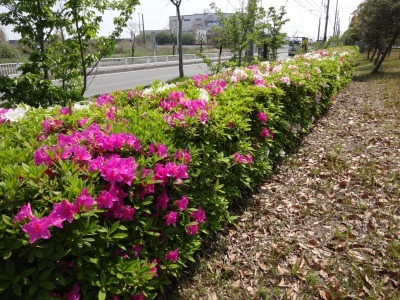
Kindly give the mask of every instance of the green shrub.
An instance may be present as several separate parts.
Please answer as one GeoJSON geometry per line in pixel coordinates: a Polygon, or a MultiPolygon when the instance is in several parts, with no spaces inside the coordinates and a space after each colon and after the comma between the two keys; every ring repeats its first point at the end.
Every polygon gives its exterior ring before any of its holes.
{"type": "Polygon", "coordinates": [[[265,177],[288,148],[295,147],[303,134],[312,128],[314,120],[329,108],[333,95],[351,79],[357,53],[352,49],[338,49],[333,51],[307,54],[276,64],[263,63],[245,68],[227,69],[214,76],[196,76],[192,79],[174,84],[155,83],[150,87],[100,96],[96,102],[76,103],[69,108],[35,109],[24,106],[0,110],[0,239],[0,295],[6,299],[47,299],[80,297],[84,299],[111,299],[114,295],[124,299],[154,298],[170,282],[171,276],[177,276],[200,247],[204,237],[219,230],[224,223],[232,220],[228,208],[243,192],[253,188],[265,177]]]}

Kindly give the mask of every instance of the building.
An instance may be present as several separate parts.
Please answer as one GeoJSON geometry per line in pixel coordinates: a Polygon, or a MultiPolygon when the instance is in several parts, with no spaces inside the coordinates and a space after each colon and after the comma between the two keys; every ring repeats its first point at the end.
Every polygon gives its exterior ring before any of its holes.
{"type": "MultiPolygon", "coordinates": [[[[182,15],[182,33],[191,33],[196,36],[199,41],[204,40],[208,37],[210,32],[215,25],[221,27],[221,24],[218,19],[218,15],[207,10],[205,10],[204,13],[200,14],[186,15],[182,15]]],[[[178,30],[178,16],[170,16],[169,19],[170,32],[175,35],[177,34],[178,30]]],[[[222,13],[223,17],[228,17],[232,16],[232,13],[222,13]]]]}

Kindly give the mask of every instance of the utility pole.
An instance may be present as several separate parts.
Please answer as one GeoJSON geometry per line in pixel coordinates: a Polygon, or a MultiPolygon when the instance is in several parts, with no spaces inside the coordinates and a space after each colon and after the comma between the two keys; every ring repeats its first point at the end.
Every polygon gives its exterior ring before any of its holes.
{"type": "Polygon", "coordinates": [[[144,23],[144,16],[142,13],[142,20],[143,34],[144,48],[146,45],[145,30],[144,23]]]}
{"type": "Polygon", "coordinates": [[[320,39],[320,31],[321,19],[321,15],[319,18],[318,32],[317,39],[317,43],[320,39]]]}
{"type": "Polygon", "coordinates": [[[337,35],[337,30],[338,14],[338,0],[337,0],[335,14],[334,28],[334,32],[333,34],[334,36],[337,35]]]}
{"type": "Polygon", "coordinates": [[[326,15],[326,20],[325,27],[324,36],[323,43],[325,43],[327,39],[327,31],[329,16],[329,12],[330,0],[328,0],[326,15]]]}
{"type": "Polygon", "coordinates": [[[138,41],[140,45],[142,41],[141,36],[141,22],[140,13],[138,13],[139,25],[139,40],[138,41]]]}

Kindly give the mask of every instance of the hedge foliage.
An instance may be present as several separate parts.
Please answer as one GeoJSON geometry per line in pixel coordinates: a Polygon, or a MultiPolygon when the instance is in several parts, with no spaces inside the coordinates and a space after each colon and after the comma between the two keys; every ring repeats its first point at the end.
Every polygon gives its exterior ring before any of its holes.
{"type": "Polygon", "coordinates": [[[357,55],[354,48],[342,48],[324,52],[307,53],[284,62],[271,64],[266,62],[242,68],[228,69],[214,76],[199,76],[175,85],[156,82],[150,87],[100,96],[94,101],[82,102],[62,108],[37,109],[21,106],[11,109],[0,109],[0,293],[2,299],[152,299],[169,284],[172,276],[177,276],[201,246],[203,238],[220,229],[224,223],[232,221],[229,211],[230,204],[246,190],[253,188],[271,172],[274,163],[299,142],[301,135],[311,129],[316,119],[329,108],[337,92],[351,80],[357,55]]]}

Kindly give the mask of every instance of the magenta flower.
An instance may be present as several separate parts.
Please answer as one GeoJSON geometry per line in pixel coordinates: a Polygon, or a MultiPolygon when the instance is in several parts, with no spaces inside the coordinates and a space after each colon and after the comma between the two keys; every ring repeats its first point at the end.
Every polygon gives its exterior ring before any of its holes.
{"type": "Polygon", "coordinates": [[[150,264],[149,274],[155,276],[153,277],[158,277],[157,268],[157,263],[158,265],[157,259],[154,259],[151,265],[150,264]]]}
{"type": "Polygon", "coordinates": [[[98,97],[96,102],[96,106],[104,106],[108,104],[109,103],[113,103],[114,98],[113,96],[106,94],[104,94],[98,97]]]}
{"type": "Polygon", "coordinates": [[[227,85],[225,81],[223,80],[214,80],[207,84],[205,87],[211,96],[214,96],[223,92],[227,85]]]}
{"type": "Polygon", "coordinates": [[[149,148],[149,153],[154,154],[155,154],[160,157],[164,159],[168,157],[167,151],[167,147],[164,145],[160,143],[159,142],[156,146],[154,143],[152,143],[148,146],[149,148]]]}
{"type": "Polygon", "coordinates": [[[36,240],[40,238],[45,239],[49,239],[51,236],[49,229],[50,223],[49,225],[49,220],[46,218],[39,219],[35,217],[29,222],[22,226],[22,230],[29,236],[31,244],[35,242],[36,240]]]}
{"type": "Polygon", "coordinates": [[[178,248],[168,253],[167,254],[165,260],[169,260],[175,262],[178,260],[179,249],[178,248]]]}
{"type": "Polygon", "coordinates": [[[31,204],[29,203],[25,205],[24,205],[21,207],[19,212],[15,215],[14,220],[13,222],[15,223],[26,219],[27,217],[29,220],[29,221],[33,220],[35,217],[32,212],[31,209],[31,204]]]}
{"type": "Polygon", "coordinates": [[[73,289],[71,291],[64,295],[64,298],[67,300],[79,300],[81,296],[79,292],[80,290],[79,284],[75,283],[73,289]]]}
{"type": "Polygon", "coordinates": [[[34,163],[37,165],[39,165],[43,163],[44,165],[49,166],[52,164],[52,159],[48,154],[48,147],[44,145],[43,144],[40,148],[34,151],[34,163]]]}
{"type": "Polygon", "coordinates": [[[186,149],[183,151],[182,151],[179,149],[175,152],[174,159],[179,160],[183,160],[181,161],[185,164],[189,164],[191,160],[191,156],[188,151],[188,149],[186,149]]]}
{"type": "Polygon", "coordinates": [[[61,203],[57,203],[53,205],[53,209],[49,216],[50,217],[54,219],[58,219],[62,221],[67,220],[70,224],[73,220],[73,218],[74,214],[78,213],[78,209],[76,205],[73,204],[68,202],[67,200],[63,199],[61,203]]]}
{"type": "Polygon", "coordinates": [[[191,235],[197,234],[198,230],[198,225],[189,225],[187,228],[187,232],[190,236],[191,235]]]}
{"type": "Polygon", "coordinates": [[[95,200],[91,197],[87,190],[87,188],[84,188],[79,195],[76,200],[76,205],[79,210],[79,211],[83,211],[85,212],[89,211],[91,207],[95,204],[95,200]]]}
{"type": "Polygon", "coordinates": [[[117,198],[108,191],[105,190],[104,189],[96,199],[98,209],[108,208],[107,209],[112,207],[114,204],[114,203],[118,202],[118,198],[117,198]]]}
{"type": "Polygon", "coordinates": [[[133,218],[135,214],[135,208],[134,208],[130,206],[124,206],[124,208],[121,213],[120,218],[123,221],[133,221],[133,218]]]}
{"type": "Polygon", "coordinates": [[[260,111],[260,112],[257,113],[257,117],[260,122],[264,124],[264,122],[265,124],[268,118],[266,114],[260,111]]]}
{"type": "Polygon", "coordinates": [[[179,212],[176,212],[172,211],[168,213],[165,217],[166,222],[167,226],[173,225],[175,226],[177,221],[178,213],[179,212]]]}
{"type": "Polygon", "coordinates": [[[161,193],[161,194],[156,200],[156,208],[157,210],[160,209],[160,208],[165,210],[167,207],[169,200],[169,198],[165,190],[164,189],[161,193]]]}
{"type": "Polygon", "coordinates": [[[274,133],[266,128],[263,128],[261,132],[260,131],[260,135],[262,138],[266,138],[273,139],[274,133]]]}
{"type": "Polygon", "coordinates": [[[198,207],[197,211],[192,212],[190,215],[190,217],[196,219],[194,220],[200,223],[204,223],[205,222],[206,214],[205,216],[205,211],[200,207],[198,207]]]}
{"type": "Polygon", "coordinates": [[[179,200],[175,201],[175,205],[177,206],[180,211],[182,211],[186,209],[188,204],[188,198],[185,196],[184,196],[179,200]]]}
{"type": "Polygon", "coordinates": [[[134,172],[139,165],[135,161],[133,157],[126,158],[122,158],[118,155],[114,155],[107,159],[104,164],[101,168],[101,175],[105,180],[110,182],[113,186],[117,182],[125,183],[130,186],[132,182],[135,177],[134,172]]]}
{"type": "Polygon", "coordinates": [[[88,165],[88,171],[91,172],[100,171],[105,161],[105,158],[103,156],[99,156],[96,158],[91,160],[88,165]]]}
{"type": "Polygon", "coordinates": [[[139,257],[139,253],[140,253],[142,249],[142,245],[141,244],[137,244],[132,247],[128,249],[133,252],[133,255],[135,258],[139,257]]]}
{"type": "Polygon", "coordinates": [[[79,127],[84,127],[88,120],[88,118],[83,118],[81,119],[76,122],[79,127]]]}
{"type": "Polygon", "coordinates": [[[131,296],[130,299],[131,300],[145,300],[145,297],[143,293],[140,294],[131,296]]]}
{"type": "Polygon", "coordinates": [[[70,110],[69,111],[69,107],[65,107],[60,109],[60,114],[65,115],[69,114],[70,110]]]}
{"type": "Polygon", "coordinates": [[[237,163],[242,164],[252,164],[252,156],[250,154],[246,155],[239,154],[238,152],[237,152],[233,154],[233,158],[237,163]]]}
{"type": "Polygon", "coordinates": [[[73,148],[74,158],[72,159],[76,162],[86,162],[90,160],[91,160],[91,154],[90,154],[85,146],[77,146],[73,148]]]}

